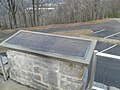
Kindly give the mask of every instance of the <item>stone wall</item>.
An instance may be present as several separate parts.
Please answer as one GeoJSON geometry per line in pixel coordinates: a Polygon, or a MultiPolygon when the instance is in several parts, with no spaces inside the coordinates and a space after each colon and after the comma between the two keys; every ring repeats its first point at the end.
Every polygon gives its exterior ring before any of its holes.
{"type": "Polygon", "coordinates": [[[10,72],[10,78],[16,81],[21,83],[22,84],[30,86],[40,90],[84,90],[88,73],[87,72],[87,67],[83,64],[72,62],[65,60],[61,60],[61,59],[44,56],[40,55],[36,55],[17,51],[9,50],[7,52],[8,57],[10,61],[10,69],[9,74],[10,72]]]}

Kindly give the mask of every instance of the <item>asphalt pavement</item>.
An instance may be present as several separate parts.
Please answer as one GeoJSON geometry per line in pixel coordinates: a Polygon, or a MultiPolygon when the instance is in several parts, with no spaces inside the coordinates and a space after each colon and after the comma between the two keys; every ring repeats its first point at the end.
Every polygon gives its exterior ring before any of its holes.
{"type": "MultiPolygon", "coordinates": [[[[112,59],[110,58],[98,57],[97,61],[97,65],[96,72],[95,81],[98,82],[105,84],[109,86],[112,86],[120,88],[120,60],[112,59]]],[[[99,25],[92,26],[92,27],[94,30],[93,36],[105,38],[112,39],[120,40],[120,22],[116,21],[118,20],[113,20],[113,21],[99,25]],[[95,28],[99,28],[101,27],[100,31],[99,32],[95,30],[95,28]]],[[[98,42],[96,47],[96,51],[97,49],[100,53],[100,51],[104,51],[104,53],[112,54],[120,56],[120,46],[114,45],[108,43],[102,42],[98,42]],[[116,46],[112,48],[109,48],[113,46],[116,46]]]]}
{"type": "MultiPolygon", "coordinates": [[[[95,79],[96,82],[103,83],[107,85],[108,85],[120,88],[120,60],[117,60],[108,58],[98,57],[97,61],[97,65],[95,79]]],[[[74,30],[89,29],[93,30],[93,32],[92,36],[105,38],[112,39],[120,40],[120,22],[119,22],[116,20],[112,20],[112,21],[100,24],[92,25],[77,26],[62,28],[52,28],[45,30],[44,30],[40,32],[50,33],[54,32],[69,31],[74,30]]],[[[97,49],[100,53],[100,51],[104,51],[104,53],[107,53],[116,55],[120,55],[120,46],[115,46],[112,44],[107,43],[103,42],[98,42],[96,47],[96,51],[97,49]],[[107,49],[110,47],[111,47],[113,48],[107,49]],[[112,47],[113,45],[114,47],[112,47]]],[[[9,37],[9,35],[5,36],[8,37],[9,37]]]]}

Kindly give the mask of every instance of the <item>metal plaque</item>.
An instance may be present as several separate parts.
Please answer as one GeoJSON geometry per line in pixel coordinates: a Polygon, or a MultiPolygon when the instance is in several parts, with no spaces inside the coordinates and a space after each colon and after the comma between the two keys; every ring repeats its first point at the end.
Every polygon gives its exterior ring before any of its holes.
{"type": "Polygon", "coordinates": [[[17,49],[33,52],[33,53],[44,54],[46,53],[47,55],[49,54],[53,56],[57,56],[57,55],[61,57],[63,56],[63,58],[66,57],[72,57],[76,58],[75,57],[80,59],[85,60],[86,57],[91,47],[92,43],[92,41],[90,40],[83,39],[73,38],[62,36],[49,34],[36,32],[26,31],[20,31],[18,32],[14,35],[8,39],[4,41],[1,45],[3,46],[7,46],[9,48],[17,49]]]}

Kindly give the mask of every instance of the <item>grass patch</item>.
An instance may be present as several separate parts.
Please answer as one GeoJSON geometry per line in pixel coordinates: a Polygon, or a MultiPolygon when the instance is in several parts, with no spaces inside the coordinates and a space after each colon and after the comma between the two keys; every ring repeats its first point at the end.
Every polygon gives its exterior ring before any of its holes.
{"type": "Polygon", "coordinates": [[[90,36],[82,35],[79,37],[85,38],[94,39],[98,41],[104,42],[112,44],[120,45],[120,40],[111,39],[107,39],[98,37],[90,36]]]}
{"type": "Polygon", "coordinates": [[[0,44],[3,40],[4,42],[4,39],[0,39],[0,44]]]}
{"type": "Polygon", "coordinates": [[[89,29],[83,29],[81,30],[77,30],[65,31],[57,32],[53,32],[53,34],[56,34],[69,36],[74,36],[79,37],[81,35],[89,35],[93,33],[93,31],[89,29]]]}
{"type": "Polygon", "coordinates": [[[17,30],[46,30],[52,28],[62,28],[69,27],[78,26],[87,25],[91,25],[103,23],[108,22],[112,20],[111,18],[105,18],[107,19],[98,20],[87,22],[79,22],[75,23],[63,24],[54,24],[43,26],[30,27],[24,28],[12,29],[4,30],[1,31],[5,32],[3,31],[7,32],[5,31],[12,32],[13,32],[17,30]]]}
{"type": "Polygon", "coordinates": [[[17,31],[15,30],[0,30],[0,35],[12,33],[17,31]]]}
{"type": "Polygon", "coordinates": [[[105,19],[92,21],[89,23],[94,24],[98,24],[108,22],[114,19],[111,18],[107,18],[105,19]]]}
{"type": "MultiPolygon", "coordinates": [[[[8,49],[0,46],[0,52],[4,52],[8,49]]],[[[0,38],[0,43],[5,40],[1,39],[0,38]]]]}
{"type": "Polygon", "coordinates": [[[7,50],[8,49],[0,46],[0,52],[6,52],[7,50]]]}

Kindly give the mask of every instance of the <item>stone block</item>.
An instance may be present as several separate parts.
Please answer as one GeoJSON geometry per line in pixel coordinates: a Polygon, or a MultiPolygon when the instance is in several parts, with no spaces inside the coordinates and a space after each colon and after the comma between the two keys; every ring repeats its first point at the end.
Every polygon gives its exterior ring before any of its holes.
{"type": "Polygon", "coordinates": [[[48,83],[54,86],[58,86],[58,74],[56,72],[52,71],[47,71],[43,73],[43,81],[46,83],[48,83]]]}
{"type": "Polygon", "coordinates": [[[52,86],[51,85],[51,90],[61,90],[59,88],[52,86]]]}
{"type": "Polygon", "coordinates": [[[21,74],[21,76],[26,78],[27,76],[28,78],[28,74],[27,71],[23,71],[22,69],[21,74]]]}
{"type": "Polygon", "coordinates": [[[28,72],[28,77],[32,79],[33,79],[33,74],[34,76],[33,72],[28,72]]]}
{"type": "Polygon", "coordinates": [[[20,77],[19,82],[24,85],[29,85],[30,80],[29,80],[26,78],[21,78],[20,77]]]}
{"type": "Polygon", "coordinates": [[[80,90],[82,87],[83,86],[82,83],[85,79],[86,78],[88,77],[83,76],[83,74],[85,71],[85,66],[82,64],[72,62],[68,61],[66,61],[59,59],[45,56],[39,55],[34,55],[22,52],[14,51],[9,51],[8,53],[9,55],[7,56],[9,56],[11,65],[10,70],[10,77],[14,80],[19,82],[25,85],[28,85],[37,89],[42,90],[80,90]],[[83,81],[81,81],[82,79],[83,81]]]}
{"type": "Polygon", "coordinates": [[[60,79],[62,80],[66,80],[66,76],[64,75],[59,74],[60,79]]]}
{"type": "Polygon", "coordinates": [[[61,61],[60,66],[59,70],[60,68],[59,72],[66,75],[73,77],[80,78],[82,77],[84,71],[84,67],[86,67],[82,64],[78,64],[71,62],[62,62],[61,61]]]}
{"type": "Polygon", "coordinates": [[[13,69],[11,68],[9,72],[10,76],[10,78],[15,80],[19,81],[19,80],[21,77],[21,75],[19,71],[15,69],[13,69]]]}
{"type": "Polygon", "coordinates": [[[78,84],[81,84],[82,82],[82,80],[78,78],[68,77],[67,76],[67,81],[70,82],[78,84]]]}
{"type": "Polygon", "coordinates": [[[60,83],[60,87],[64,90],[84,90],[82,88],[82,84],[75,84],[65,81],[61,80],[60,83]]]}
{"type": "Polygon", "coordinates": [[[50,86],[46,84],[37,80],[33,79],[32,78],[32,83],[33,87],[34,85],[39,88],[42,87],[47,88],[48,90],[49,87],[50,86]]]}
{"type": "Polygon", "coordinates": [[[38,67],[34,67],[34,73],[40,73],[40,68],[38,67]]]}
{"type": "Polygon", "coordinates": [[[41,90],[50,90],[50,89],[42,87],[41,86],[41,90]]]}
{"type": "Polygon", "coordinates": [[[58,65],[55,63],[53,63],[54,61],[48,59],[49,62],[46,62],[46,59],[44,57],[43,60],[45,59],[45,61],[40,61],[42,60],[36,61],[35,60],[34,65],[36,65],[43,69],[51,70],[56,71],[58,71],[58,65]],[[51,62],[50,63],[50,61],[51,61],[51,62]]]}
{"type": "Polygon", "coordinates": [[[33,82],[30,82],[29,85],[30,86],[38,90],[42,90],[42,87],[39,85],[33,82]]]}
{"type": "Polygon", "coordinates": [[[33,76],[35,80],[40,81],[41,81],[41,76],[40,75],[36,75],[34,74],[33,76]]]}

